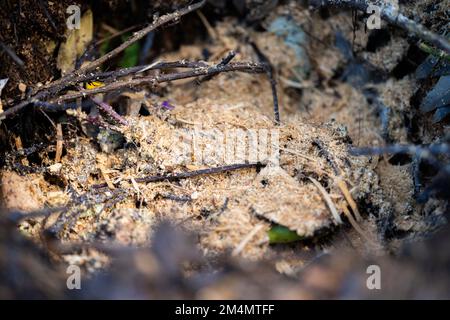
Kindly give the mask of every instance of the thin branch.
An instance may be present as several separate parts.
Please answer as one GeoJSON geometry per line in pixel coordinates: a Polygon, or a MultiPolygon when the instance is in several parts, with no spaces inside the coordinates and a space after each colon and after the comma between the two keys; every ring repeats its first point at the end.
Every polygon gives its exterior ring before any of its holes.
{"type": "Polygon", "coordinates": [[[442,166],[440,162],[436,156],[441,155],[450,155],[450,144],[446,143],[440,144],[434,144],[419,146],[421,145],[393,145],[382,147],[373,147],[351,148],[349,150],[349,154],[356,156],[380,155],[387,154],[409,154],[413,156],[417,159],[426,159],[428,163],[437,168],[439,168],[442,166]]]}
{"type": "Polygon", "coordinates": [[[78,92],[66,94],[55,99],[58,103],[68,100],[89,96],[100,93],[103,93],[125,88],[130,88],[146,84],[149,84],[154,86],[160,83],[168,82],[181,79],[218,74],[224,72],[229,72],[236,71],[252,73],[262,73],[266,72],[265,65],[251,62],[240,62],[238,63],[230,64],[223,66],[216,66],[196,68],[188,71],[165,74],[157,76],[149,76],[123,81],[119,81],[100,87],[88,90],[83,90],[78,92]]]}
{"type": "MultiPolygon", "coordinates": [[[[162,175],[150,176],[139,178],[134,178],[135,182],[140,183],[147,183],[167,181],[176,181],[189,178],[205,175],[215,174],[233,171],[242,169],[251,168],[257,168],[263,166],[262,164],[258,163],[243,163],[241,164],[236,164],[218,167],[178,173],[162,175]]],[[[91,186],[92,188],[97,189],[108,187],[106,183],[102,183],[91,186]]]]}
{"type": "MultiPolygon", "coordinates": [[[[401,13],[391,4],[378,1],[373,4],[377,5],[380,9],[381,18],[392,24],[397,26],[405,30],[423,40],[439,48],[449,54],[450,54],[450,44],[447,39],[429,30],[422,25],[410,19],[401,13]]],[[[371,3],[366,0],[310,0],[310,4],[315,7],[330,6],[346,7],[359,10],[365,12],[371,3]]]]}
{"type": "MultiPolygon", "coordinates": [[[[219,67],[222,66],[229,64],[234,57],[236,56],[236,52],[235,51],[231,51],[216,65],[219,66],[219,67]]],[[[206,76],[198,80],[198,82],[199,84],[203,82],[211,80],[214,77],[212,76],[206,76]]]]}
{"type": "Polygon", "coordinates": [[[209,65],[201,61],[197,62],[193,62],[185,60],[169,62],[156,62],[148,65],[144,65],[126,68],[121,69],[113,71],[96,73],[90,73],[84,76],[80,82],[84,82],[88,81],[97,80],[108,79],[108,81],[115,80],[118,78],[123,77],[129,75],[136,74],[151,70],[156,70],[178,68],[198,68],[209,67],[209,65]]]}
{"type": "Polygon", "coordinates": [[[270,82],[273,99],[274,107],[274,112],[275,124],[279,125],[280,123],[280,116],[279,111],[278,96],[276,88],[276,82],[273,71],[274,69],[270,61],[266,55],[262,52],[256,44],[255,42],[251,41],[249,42],[252,47],[257,55],[260,61],[265,64],[266,68],[266,70],[265,70],[270,82]]]}
{"type": "Polygon", "coordinates": [[[312,141],[313,145],[318,148],[319,152],[319,155],[324,157],[330,165],[332,168],[336,176],[340,176],[340,170],[335,161],[334,158],[327,149],[321,140],[317,139],[316,139],[312,141]]]}
{"type": "Polygon", "coordinates": [[[80,69],[75,73],[79,74],[83,74],[96,68],[100,66],[105,62],[109,60],[123,51],[132,44],[146,36],[149,33],[161,26],[171,21],[176,20],[185,15],[202,7],[206,2],[206,0],[202,0],[197,3],[189,6],[178,11],[168,14],[164,15],[160,17],[150,25],[143,29],[134,33],[128,40],[124,42],[119,46],[98,59],[93,61],[84,67],[80,69]]]}
{"type": "Polygon", "coordinates": [[[102,110],[112,117],[114,120],[123,125],[128,125],[128,124],[127,120],[117,113],[112,107],[112,106],[100,100],[95,97],[90,97],[91,100],[102,110]]]}
{"type": "MultiPolygon", "coordinates": [[[[117,55],[123,51],[128,47],[159,27],[169,22],[174,20],[178,20],[181,16],[185,15],[201,7],[205,4],[206,0],[202,0],[197,3],[169,14],[161,16],[148,26],[136,32],[128,39],[119,46],[107,53],[101,57],[89,63],[83,67],[68,75],[54,82],[54,84],[65,82],[69,79],[74,79],[86,73],[99,67],[104,63],[117,55]]],[[[45,85],[43,88],[46,89],[45,85]]]]}

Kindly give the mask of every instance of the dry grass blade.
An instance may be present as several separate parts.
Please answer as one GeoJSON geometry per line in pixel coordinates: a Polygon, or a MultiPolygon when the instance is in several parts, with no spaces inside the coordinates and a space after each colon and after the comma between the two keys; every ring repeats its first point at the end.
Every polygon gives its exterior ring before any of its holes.
{"type": "Polygon", "coordinates": [[[368,237],[364,231],[355,220],[352,215],[348,209],[344,204],[341,208],[344,213],[348,219],[353,228],[360,234],[362,238],[375,247],[379,246],[373,241],[373,240],[368,237]]]}
{"type": "Polygon", "coordinates": [[[256,226],[255,226],[249,234],[241,241],[237,247],[233,250],[232,255],[235,256],[239,255],[245,247],[251,240],[264,226],[265,225],[260,224],[256,226]]]}
{"type": "Polygon", "coordinates": [[[339,188],[343,194],[346,200],[350,206],[354,214],[357,221],[361,221],[363,219],[362,218],[359,212],[357,205],[348,189],[346,184],[342,179],[338,178],[337,177],[336,182],[336,183],[339,188]]]}
{"type": "Polygon", "coordinates": [[[319,190],[323,196],[324,199],[331,212],[335,222],[335,224],[341,224],[343,223],[337,210],[330,196],[323,186],[315,179],[311,177],[308,177],[319,190]]]}

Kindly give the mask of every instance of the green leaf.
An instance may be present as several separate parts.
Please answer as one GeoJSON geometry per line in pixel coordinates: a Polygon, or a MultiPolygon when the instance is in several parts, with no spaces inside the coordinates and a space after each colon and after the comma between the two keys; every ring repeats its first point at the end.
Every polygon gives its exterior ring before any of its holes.
{"type": "Polygon", "coordinates": [[[269,239],[269,243],[271,244],[284,243],[289,243],[301,240],[304,238],[300,236],[296,233],[297,232],[291,230],[286,227],[279,225],[274,225],[268,232],[269,239]]]}
{"type": "MultiPolygon", "coordinates": [[[[137,65],[139,60],[140,46],[138,42],[135,42],[124,50],[124,53],[122,58],[119,64],[120,67],[125,68],[132,67],[137,65]]],[[[126,37],[122,37],[123,41],[125,41],[128,37],[127,35],[126,37]]]]}

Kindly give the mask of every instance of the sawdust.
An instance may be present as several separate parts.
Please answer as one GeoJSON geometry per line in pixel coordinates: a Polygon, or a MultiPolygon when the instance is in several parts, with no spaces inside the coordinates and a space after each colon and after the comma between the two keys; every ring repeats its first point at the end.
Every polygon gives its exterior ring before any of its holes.
{"type": "Polygon", "coordinates": [[[14,211],[15,210],[25,212],[35,211],[41,209],[42,205],[42,194],[40,194],[39,181],[39,177],[31,175],[23,177],[14,172],[6,171],[0,172],[0,204],[3,209],[14,211]]]}
{"type": "MultiPolygon", "coordinates": [[[[334,46],[337,31],[347,39],[353,39],[353,25],[350,15],[343,13],[334,14],[327,19],[315,19],[310,12],[291,5],[280,5],[264,24],[269,25],[274,18],[287,12],[309,33],[310,41],[306,48],[313,72],[306,79],[295,71],[300,64],[294,50],[271,31],[250,31],[241,27],[235,18],[226,18],[213,28],[217,38],[207,43],[180,46],[179,51],[162,54],[160,60],[202,60],[206,49],[210,54],[210,60],[217,62],[230,50],[237,50],[236,61],[259,60],[252,43],[270,60],[277,72],[282,122],[278,127],[273,122],[272,92],[266,75],[231,73],[218,75],[209,81],[200,83],[188,79],[161,85],[158,96],[145,91],[123,93],[130,100],[125,108],[128,126],[93,134],[84,118],[72,110],[71,115],[78,117],[85,136],[65,134],[64,153],[57,168],[50,160],[44,161],[48,171],[32,175],[38,191],[23,190],[23,199],[29,199],[39,192],[39,200],[28,201],[24,211],[49,206],[65,206],[71,208],[45,222],[38,221],[31,229],[38,230],[42,224],[65,244],[90,243],[116,244],[130,246],[148,246],[151,242],[154,229],[161,221],[167,221],[198,234],[197,244],[205,255],[214,257],[226,253],[233,253],[254,260],[276,256],[273,266],[282,273],[293,276],[311,258],[297,257],[287,245],[274,246],[270,244],[267,233],[274,224],[285,226],[306,241],[337,233],[348,226],[344,212],[356,205],[364,220],[357,222],[368,238],[353,230],[345,230],[353,246],[360,251],[380,254],[384,238],[376,221],[395,211],[394,224],[398,230],[425,230],[426,226],[416,214],[413,202],[413,184],[410,164],[395,166],[378,157],[352,157],[347,150],[352,146],[379,146],[384,144],[378,107],[367,98],[361,89],[334,78],[349,58],[334,46]],[[139,183],[139,178],[183,172],[231,164],[223,154],[228,141],[239,143],[238,131],[243,134],[242,148],[248,151],[253,144],[252,134],[264,132],[268,155],[260,158],[250,151],[234,159],[231,163],[259,162],[264,166],[168,182],[139,183]],[[338,224],[324,198],[324,193],[308,178],[313,178],[323,187],[345,224],[338,224]],[[345,184],[354,203],[349,202],[339,181],[345,184]],[[172,111],[159,107],[167,100],[175,107],[172,111]],[[125,142],[119,143],[111,137],[112,133],[119,135],[125,142]],[[143,103],[149,115],[138,115],[143,103]],[[208,146],[222,146],[222,151],[209,150],[208,146]]],[[[403,116],[410,110],[410,101],[417,85],[408,76],[401,80],[390,80],[377,84],[367,84],[364,89],[378,90],[381,102],[392,110],[387,127],[391,141],[408,142],[403,116]]],[[[390,44],[363,57],[380,69],[390,72],[404,55],[408,43],[394,38],[390,44]]],[[[64,255],[64,261],[85,266],[91,272],[108,265],[108,259],[94,251],[84,251],[78,255],[64,255]]],[[[225,281],[227,289],[221,288],[215,296],[214,290],[224,284],[219,283],[198,293],[198,297],[236,297],[236,292],[243,289],[238,284],[225,281]]],[[[355,52],[364,51],[369,40],[368,34],[357,28],[352,47],[355,52]]],[[[308,293],[301,291],[273,292],[276,297],[308,297],[308,293]]],[[[311,286],[324,286],[319,272],[311,278],[311,286]]],[[[440,204],[427,204],[430,212],[440,210],[440,204]]],[[[17,184],[27,187],[27,183],[13,176],[17,184]]],[[[306,252],[310,248],[299,246],[297,251],[306,252]]],[[[39,232],[29,231],[35,237],[39,232]]]]}
{"type": "MultiPolygon", "coordinates": [[[[79,138],[75,141],[69,141],[66,154],[61,160],[60,176],[65,185],[57,190],[55,185],[48,184],[42,193],[54,204],[55,193],[61,195],[68,189],[72,190],[71,203],[84,199],[81,205],[72,208],[68,221],[53,227],[63,239],[71,241],[111,241],[126,245],[145,245],[149,243],[152,227],[162,220],[170,220],[200,234],[199,243],[205,254],[216,254],[234,250],[257,225],[262,225],[239,251],[241,255],[254,259],[263,257],[270,249],[266,234],[272,223],[284,225],[306,239],[336,224],[320,192],[307,177],[314,177],[326,188],[338,208],[345,204],[345,199],[335,182],[337,175],[350,185],[353,198],[358,199],[374,193],[375,174],[368,164],[368,160],[349,156],[347,131],[335,123],[309,124],[296,117],[286,118],[283,126],[275,126],[271,117],[270,91],[265,80],[245,75],[223,75],[198,89],[206,97],[184,105],[177,103],[177,89],[173,98],[175,110],[164,112],[156,108],[149,116],[128,117],[131,125],[121,130],[128,145],[110,153],[101,152],[95,139],[79,138]],[[267,166],[260,171],[249,169],[216,175],[195,177],[174,182],[136,183],[135,179],[149,175],[179,172],[229,164],[224,157],[196,158],[194,151],[186,157],[179,156],[180,145],[191,146],[194,141],[187,139],[187,145],[180,142],[180,132],[192,140],[195,129],[205,135],[213,129],[226,133],[241,130],[247,135],[248,130],[266,130],[279,139],[272,147],[279,147],[279,153],[261,160],[267,166]],[[105,174],[115,188],[92,188],[96,184],[105,182],[105,174]],[[318,140],[332,157],[327,159],[316,145],[318,140]],[[227,90],[217,92],[217,81],[227,90]]],[[[197,143],[212,143],[201,135],[197,143]]],[[[247,151],[251,143],[247,139],[244,145],[247,151]]],[[[216,144],[224,143],[217,139],[216,144]]]]}

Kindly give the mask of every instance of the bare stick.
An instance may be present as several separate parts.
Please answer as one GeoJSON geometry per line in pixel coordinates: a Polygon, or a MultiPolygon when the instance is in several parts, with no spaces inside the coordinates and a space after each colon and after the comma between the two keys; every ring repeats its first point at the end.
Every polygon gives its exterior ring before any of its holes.
{"type": "MultiPolygon", "coordinates": [[[[230,51],[227,56],[222,59],[217,65],[218,66],[223,66],[229,64],[234,57],[236,56],[236,52],[234,51],[230,51]]],[[[212,76],[206,76],[203,78],[199,79],[198,83],[200,83],[211,80],[214,77],[212,76]]]]}
{"type": "Polygon", "coordinates": [[[121,69],[113,71],[104,72],[98,73],[90,73],[84,76],[81,82],[96,80],[106,79],[110,81],[122,77],[133,74],[141,73],[147,71],[151,70],[155,70],[177,68],[198,68],[209,67],[209,65],[203,62],[195,62],[184,60],[179,61],[169,62],[158,62],[147,65],[144,65],[126,68],[121,69]]]}
{"type": "Polygon", "coordinates": [[[323,186],[315,179],[311,177],[308,177],[310,180],[318,189],[322,195],[334,219],[334,223],[337,225],[343,223],[337,210],[330,196],[323,186]]]}
{"type": "Polygon", "coordinates": [[[274,112],[275,124],[278,125],[280,124],[280,116],[279,111],[278,96],[276,88],[276,82],[273,71],[274,69],[270,61],[267,57],[259,48],[254,41],[250,41],[250,44],[255,51],[260,61],[264,63],[265,65],[265,70],[270,82],[273,99],[274,107],[274,112]]]}
{"type": "Polygon", "coordinates": [[[417,159],[426,159],[433,167],[439,168],[442,166],[440,162],[436,156],[441,155],[450,155],[450,144],[444,143],[440,144],[434,144],[419,146],[421,145],[393,145],[382,147],[374,147],[352,148],[349,149],[349,153],[352,155],[357,156],[380,155],[385,154],[408,154],[412,155],[417,159]]]}
{"type": "MultiPolygon", "coordinates": [[[[119,46],[109,52],[103,56],[91,62],[85,66],[66,76],[54,82],[53,85],[56,85],[63,82],[67,82],[69,79],[73,79],[90,71],[97,68],[107,61],[114,57],[123,51],[132,44],[146,36],[150,32],[167,23],[174,20],[178,20],[182,16],[187,14],[201,7],[205,4],[206,0],[202,0],[195,4],[169,14],[164,15],[160,17],[150,25],[134,33],[128,40],[124,42],[119,46]]],[[[49,86],[44,86],[43,89],[45,89],[49,86]]]]}
{"type": "Polygon", "coordinates": [[[114,120],[123,125],[128,125],[128,124],[127,120],[117,113],[112,107],[112,106],[94,97],[89,98],[101,109],[113,118],[114,120]]]}
{"type": "Polygon", "coordinates": [[[89,90],[84,90],[74,93],[67,94],[56,98],[58,103],[68,100],[77,99],[75,98],[90,96],[95,94],[113,91],[125,88],[130,88],[146,84],[155,85],[165,82],[194,77],[212,75],[224,72],[238,71],[252,73],[265,73],[265,65],[251,62],[240,62],[238,63],[230,64],[223,66],[216,66],[197,68],[189,71],[172,73],[155,76],[142,77],[126,81],[119,81],[100,87],[89,90]]]}
{"type": "Polygon", "coordinates": [[[202,0],[195,4],[189,6],[180,10],[160,17],[150,25],[143,29],[134,33],[133,36],[119,46],[98,59],[90,63],[76,72],[79,74],[83,74],[100,66],[105,62],[109,60],[115,56],[120,53],[132,44],[146,36],[149,33],[159,27],[173,20],[178,20],[182,16],[196,10],[201,7],[205,4],[206,0],[202,0]]]}
{"type": "MultiPolygon", "coordinates": [[[[379,1],[374,3],[380,8],[381,17],[388,22],[405,30],[423,40],[439,48],[449,54],[450,54],[450,43],[446,38],[434,33],[423,26],[412,20],[400,13],[398,11],[393,5],[379,1]]],[[[310,2],[314,7],[329,6],[347,7],[348,8],[357,9],[366,13],[370,3],[366,0],[310,0],[310,2]]]]}
{"type": "Polygon", "coordinates": [[[273,75],[273,71],[271,67],[269,65],[269,68],[268,75],[271,87],[272,94],[274,106],[274,112],[275,122],[278,126],[280,123],[280,118],[279,109],[278,96],[276,88],[276,81],[273,75]]]}
{"type": "MultiPolygon", "coordinates": [[[[241,164],[236,164],[225,166],[197,170],[172,174],[150,176],[139,178],[133,179],[138,183],[146,183],[168,181],[175,181],[199,176],[204,175],[215,174],[243,169],[250,168],[257,168],[263,165],[259,163],[243,163],[241,164]]],[[[101,184],[97,184],[92,186],[92,188],[97,189],[104,188],[108,186],[105,182],[101,184]]]]}

